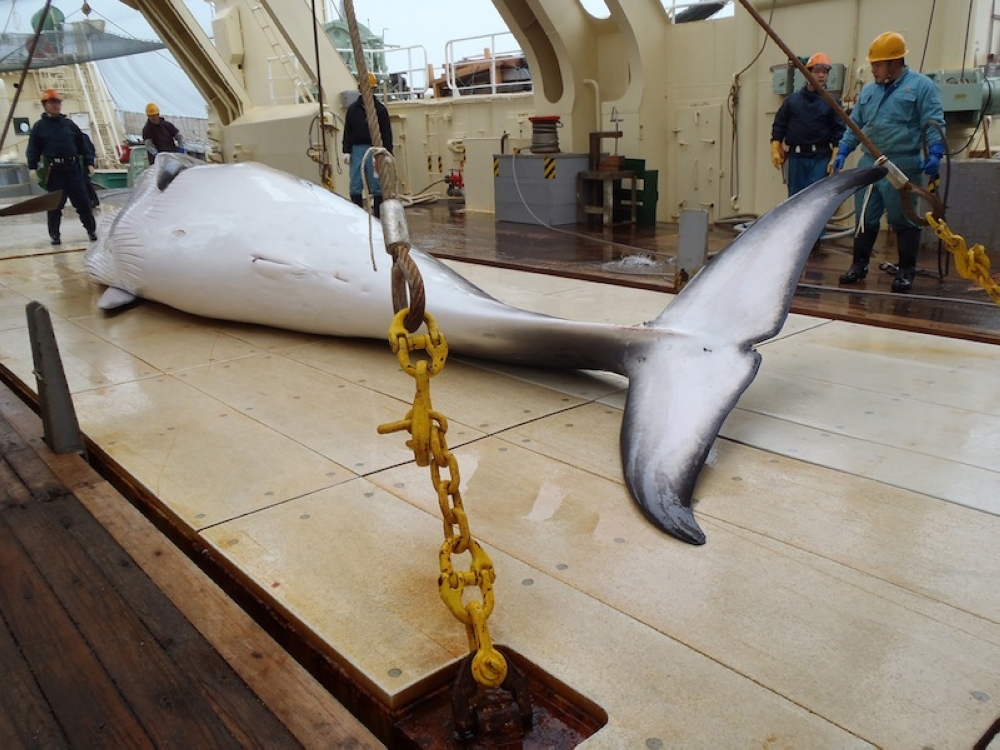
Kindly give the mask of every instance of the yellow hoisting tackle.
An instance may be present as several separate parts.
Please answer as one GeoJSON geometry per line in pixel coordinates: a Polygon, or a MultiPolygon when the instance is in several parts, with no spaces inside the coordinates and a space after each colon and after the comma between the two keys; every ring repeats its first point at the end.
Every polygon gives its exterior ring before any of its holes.
{"type": "Polygon", "coordinates": [[[426,334],[410,333],[405,323],[410,309],[404,308],[395,315],[389,331],[389,342],[404,371],[416,380],[416,392],[412,408],[403,420],[378,426],[378,433],[385,434],[405,430],[412,436],[406,445],[413,451],[416,465],[430,466],[431,480],[437,494],[443,521],[445,540],[439,551],[439,594],[449,610],[466,628],[470,651],[475,653],[471,668],[476,683],[488,688],[500,687],[506,679],[508,666],[505,657],[493,647],[486,622],[494,607],[493,584],[496,575],[491,559],[471,535],[460,492],[460,476],[457,460],[448,448],[446,438],[448,420],[431,406],[429,379],[443,370],[448,354],[447,343],[432,315],[425,313],[426,334]],[[471,564],[468,571],[457,571],[452,562],[452,555],[470,552],[471,564]],[[467,587],[478,587],[482,601],[462,602],[467,587]],[[412,352],[426,352],[427,357],[413,361],[412,352]]]}
{"type": "Polygon", "coordinates": [[[935,220],[929,212],[926,217],[928,222],[947,250],[953,254],[958,272],[964,278],[978,283],[996,304],[1000,305],[1000,286],[993,279],[990,273],[990,261],[982,244],[976,244],[969,248],[963,236],[952,233],[944,221],[935,220]]]}
{"type": "Polygon", "coordinates": [[[375,111],[371,81],[366,66],[352,0],[345,0],[343,6],[350,33],[360,86],[384,199],[381,218],[387,253],[392,257],[392,298],[395,314],[388,333],[389,343],[403,370],[416,380],[416,391],[412,407],[403,420],[378,426],[379,435],[406,430],[411,436],[406,445],[413,451],[416,465],[430,467],[432,483],[438,496],[443,522],[445,540],[439,551],[439,592],[443,601],[456,618],[465,625],[472,659],[470,670],[475,682],[486,689],[504,686],[509,671],[518,672],[492,644],[486,622],[494,607],[493,587],[495,572],[491,559],[471,535],[460,492],[460,478],[457,460],[447,447],[447,418],[432,409],[429,380],[444,369],[448,352],[447,343],[432,315],[426,313],[423,282],[419,269],[409,254],[410,247],[402,203],[398,199],[394,158],[384,148],[375,111]],[[452,563],[452,555],[470,552],[471,564],[468,571],[457,571],[452,563]],[[465,589],[471,586],[480,588],[481,601],[463,602],[465,589]],[[422,324],[426,326],[427,334],[416,333],[422,324]],[[415,352],[423,353],[415,360],[410,355],[415,352]]]}

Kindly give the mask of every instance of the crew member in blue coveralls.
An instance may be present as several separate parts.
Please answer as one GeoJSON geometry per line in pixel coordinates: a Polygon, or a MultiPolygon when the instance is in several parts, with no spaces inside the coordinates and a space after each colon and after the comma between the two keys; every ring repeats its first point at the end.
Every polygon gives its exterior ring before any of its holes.
{"type": "Polygon", "coordinates": [[[84,174],[94,174],[94,159],[86,146],[82,131],[73,121],[61,113],[62,99],[54,89],[47,89],[42,93],[43,116],[34,125],[30,133],[26,151],[26,158],[29,169],[35,172],[39,184],[49,192],[63,190],[63,196],[57,208],[47,212],[49,236],[53,245],[61,244],[60,228],[63,209],[68,198],[77,212],[90,240],[96,241],[96,221],[92,212],[84,174]]]}
{"type": "MultiPolygon", "coordinates": [[[[926,76],[910,70],[904,59],[908,51],[903,36],[895,32],[884,32],[872,42],[868,56],[874,80],[862,89],[851,115],[853,120],[880,151],[905,173],[911,183],[922,185],[922,172],[932,178],[939,174],[940,162],[947,150],[941,136],[944,128],[943,109],[936,85],[926,76]],[[922,159],[921,148],[924,126],[935,122],[940,129],[931,126],[926,129],[927,157],[922,159]]],[[[897,274],[891,285],[893,292],[909,292],[915,276],[921,229],[907,218],[899,191],[884,177],[873,186],[865,206],[866,189],[855,194],[855,208],[858,226],[855,236],[852,266],[840,278],[841,284],[854,284],[866,278],[870,258],[878,233],[882,214],[886,213],[890,228],[896,233],[899,260],[897,274]]],[[[843,136],[830,172],[842,170],[848,155],[860,144],[857,136],[849,130],[843,136]]],[[[874,163],[874,157],[864,148],[858,167],[868,167],[874,163]]],[[[916,209],[916,196],[910,199],[916,209]]]]}
{"type": "MultiPolygon", "coordinates": [[[[787,173],[788,195],[791,196],[826,176],[833,153],[845,131],[845,124],[817,90],[808,84],[786,97],[774,118],[771,135],[771,157],[773,166],[779,170],[787,160],[787,173]]],[[[832,65],[829,57],[824,52],[817,52],[808,61],[806,65],[820,87],[825,87],[832,65]]]]}

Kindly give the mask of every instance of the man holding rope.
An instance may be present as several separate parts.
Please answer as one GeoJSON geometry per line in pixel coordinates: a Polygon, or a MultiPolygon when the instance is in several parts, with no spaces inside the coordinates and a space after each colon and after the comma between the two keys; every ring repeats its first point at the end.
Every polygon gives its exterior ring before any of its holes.
{"type": "MultiPolygon", "coordinates": [[[[930,79],[906,66],[904,58],[908,51],[903,36],[895,32],[884,32],[872,42],[868,55],[874,80],[863,88],[850,117],[876,148],[904,172],[909,181],[916,185],[922,185],[922,173],[935,178],[939,172],[941,159],[945,153],[943,108],[937,88],[930,79]],[[935,122],[939,128],[930,128],[927,134],[928,154],[924,159],[921,154],[922,128],[928,122],[935,122]]],[[[885,178],[868,190],[855,194],[855,208],[857,223],[851,268],[839,278],[842,284],[856,284],[866,277],[870,258],[878,235],[881,217],[885,212],[890,228],[896,232],[899,264],[897,274],[891,286],[893,292],[909,292],[915,275],[921,229],[907,217],[900,192],[885,178]]],[[[859,144],[860,140],[850,128],[841,139],[836,156],[830,166],[831,173],[843,168],[847,157],[859,144]]],[[[870,167],[876,159],[864,145],[858,167],[870,167]]]]}

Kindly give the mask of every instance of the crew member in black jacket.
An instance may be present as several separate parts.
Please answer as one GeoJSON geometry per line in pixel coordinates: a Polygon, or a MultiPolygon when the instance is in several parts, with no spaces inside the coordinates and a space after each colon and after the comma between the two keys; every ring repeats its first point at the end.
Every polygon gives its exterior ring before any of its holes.
{"type": "MultiPolygon", "coordinates": [[[[353,202],[363,207],[363,182],[361,173],[362,161],[365,153],[372,145],[372,137],[370,133],[362,99],[360,95],[346,110],[342,150],[350,166],[350,197],[353,202]]],[[[393,141],[388,111],[382,103],[376,100],[374,101],[383,147],[391,153],[393,152],[393,141]]],[[[365,163],[365,170],[369,189],[374,199],[373,214],[379,218],[382,199],[381,186],[373,171],[374,159],[370,158],[365,163]]],[[[369,73],[369,82],[374,90],[376,79],[373,73],[369,73]]]]}
{"type": "Polygon", "coordinates": [[[84,169],[91,175],[94,170],[94,159],[86,146],[82,131],[73,121],[61,113],[62,99],[54,89],[47,89],[42,94],[43,116],[32,127],[26,151],[26,157],[29,169],[35,171],[40,185],[50,192],[62,190],[64,195],[57,208],[47,212],[49,234],[53,245],[61,244],[60,228],[63,209],[68,198],[77,212],[90,240],[97,240],[96,221],[93,215],[84,177],[84,169]]]}

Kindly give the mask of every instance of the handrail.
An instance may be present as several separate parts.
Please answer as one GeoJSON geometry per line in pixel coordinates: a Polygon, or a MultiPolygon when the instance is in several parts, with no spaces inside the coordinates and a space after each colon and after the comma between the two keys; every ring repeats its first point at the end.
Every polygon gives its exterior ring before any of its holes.
{"type": "Polygon", "coordinates": [[[488,88],[490,94],[498,94],[497,71],[497,60],[501,59],[524,56],[522,50],[518,47],[511,50],[497,51],[496,38],[507,36],[514,38],[510,31],[501,32],[456,39],[445,43],[445,77],[453,96],[462,96],[454,73],[458,63],[471,63],[489,60],[490,64],[490,83],[466,87],[475,89],[488,88]],[[454,51],[457,43],[488,39],[490,43],[486,49],[488,56],[466,58],[456,61],[454,51]]]}

